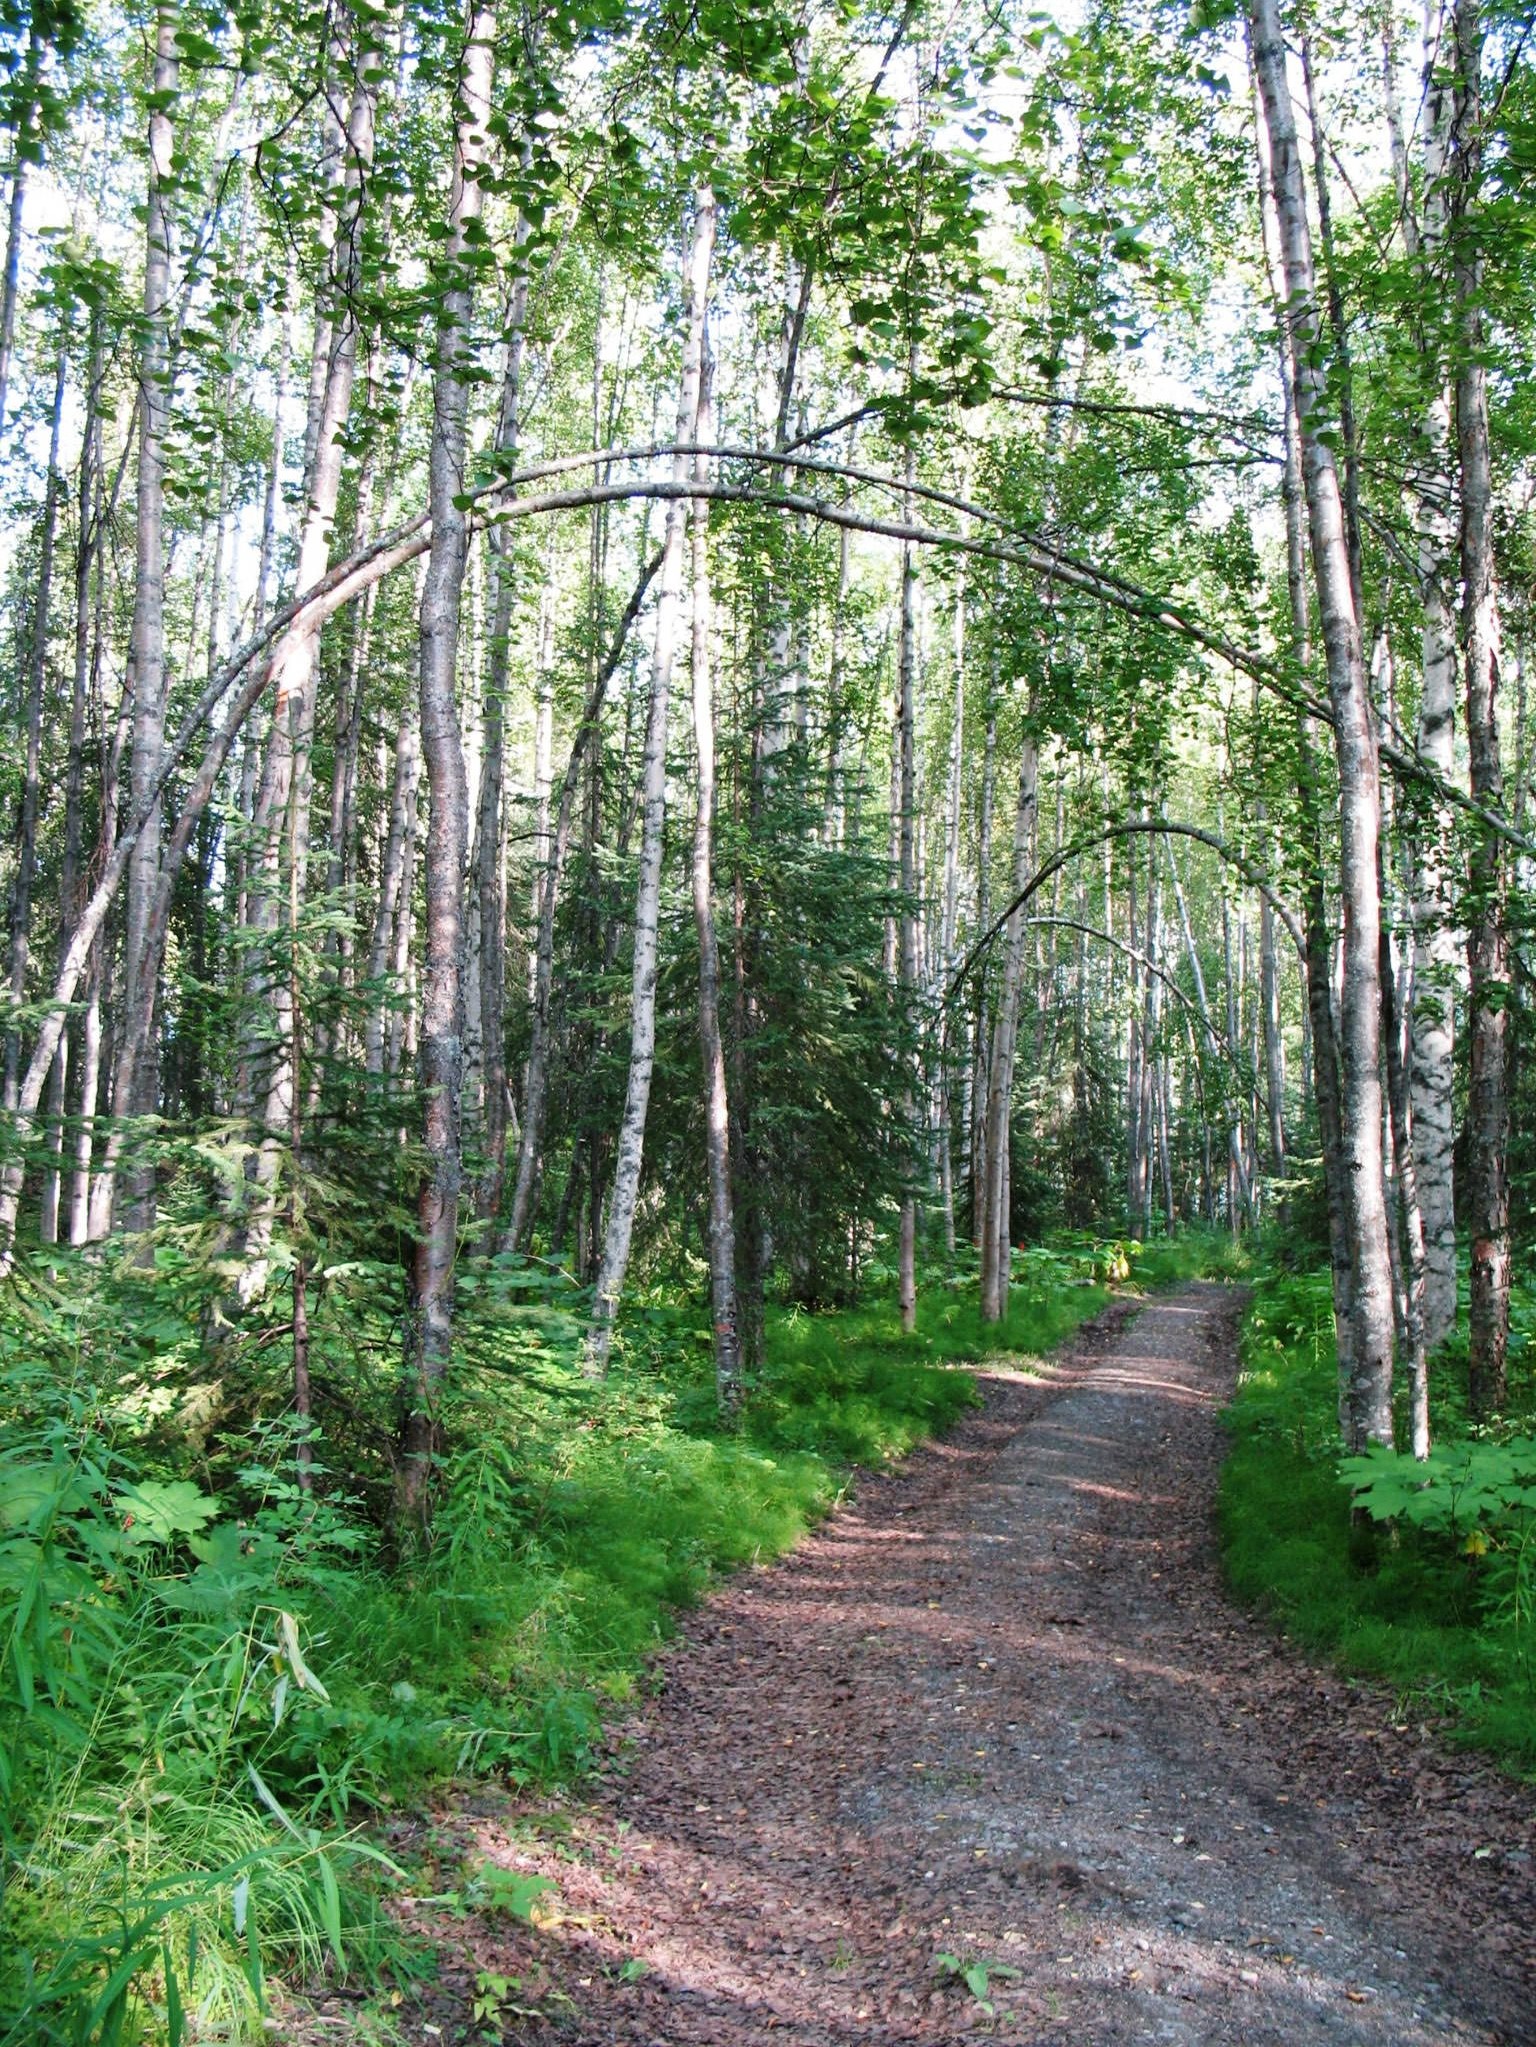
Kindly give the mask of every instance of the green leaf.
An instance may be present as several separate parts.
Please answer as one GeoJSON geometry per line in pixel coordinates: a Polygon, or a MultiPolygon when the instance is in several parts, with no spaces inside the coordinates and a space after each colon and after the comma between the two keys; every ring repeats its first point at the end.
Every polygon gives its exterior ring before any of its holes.
{"type": "Polygon", "coordinates": [[[345,1967],[339,1887],[333,1866],[325,1853],[319,1852],[316,1858],[321,1887],[320,1904],[322,1923],[339,1969],[345,1967]]]}
{"type": "Polygon", "coordinates": [[[467,1889],[467,1900],[474,1909],[485,1911],[501,1911],[525,1923],[531,1923],[538,1899],[559,1888],[550,1878],[511,1870],[495,1864],[483,1864],[467,1889]]]}
{"type": "Polygon", "coordinates": [[[196,1536],[219,1515],[218,1503],[188,1481],[142,1481],[114,1497],[114,1504],[123,1516],[130,1539],[136,1543],[168,1543],[181,1536],[196,1536]]]}
{"type": "Polygon", "coordinates": [[[168,2047],[182,2047],[185,2030],[184,2014],[178,1981],[169,1945],[162,1944],[162,1959],[166,1997],[166,2026],[168,2047]]]}

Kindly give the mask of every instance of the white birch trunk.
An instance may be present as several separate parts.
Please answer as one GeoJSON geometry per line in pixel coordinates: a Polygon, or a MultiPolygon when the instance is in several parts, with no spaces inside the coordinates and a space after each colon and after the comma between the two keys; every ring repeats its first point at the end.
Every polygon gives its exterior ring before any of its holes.
{"type": "Polygon", "coordinates": [[[1381,810],[1378,745],[1353,594],[1339,475],[1329,441],[1310,230],[1277,0],[1252,0],[1253,49],[1268,134],[1285,290],[1285,319],[1298,411],[1303,476],[1340,783],[1342,892],[1345,920],[1344,972],[1340,1014],[1342,1062],[1342,1132],[1355,1321],[1344,1394],[1346,1443],[1357,1451],[1372,1442],[1392,1444],[1393,1303],[1383,1162],[1379,963],[1380,903],[1377,871],[1381,810]]]}
{"type": "MultiPolygon", "coordinates": [[[[1447,853],[1450,820],[1435,808],[1411,848],[1411,874],[1414,963],[1409,1094],[1411,1141],[1424,1235],[1424,1341],[1431,1351],[1452,1332],[1458,1315],[1453,1173],[1455,1006],[1463,962],[1450,899],[1447,853]]],[[[1449,507],[1454,488],[1448,407],[1443,387],[1433,392],[1421,425],[1422,461],[1415,483],[1418,577],[1422,616],[1422,682],[1417,748],[1425,762],[1448,783],[1454,777],[1455,702],[1459,680],[1453,609],[1458,570],[1449,507]]],[[[1446,212],[1446,153],[1450,95],[1436,48],[1425,50],[1422,219],[1413,250],[1422,266],[1437,262],[1444,239],[1446,212]]],[[[1437,352],[1431,355],[1437,383],[1443,372],[1437,352]]]]}
{"type": "MultiPolygon", "coordinates": [[[[176,8],[162,1],[157,10],[148,173],[142,339],[139,364],[139,425],[134,602],[130,646],[134,711],[129,781],[130,810],[137,815],[157,783],[164,746],[165,713],[164,576],[165,439],[171,415],[170,306],[174,232],[168,191],[173,181],[174,138],[171,117],[179,82],[176,8]]],[[[119,1127],[123,1118],[154,1109],[158,1075],[154,1047],[154,983],[157,965],[149,930],[160,852],[160,810],[157,802],[129,857],[123,940],[122,1015],[134,1021],[119,1034],[112,1105],[119,1127]],[[145,1018],[143,1043],[135,1024],[145,1018]]],[[[140,1170],[133,1177],[131,1227],[144,1228],[153,1218],[153,1173],[140,1170]]],[[[121,1142],[120,1126],[108,1142],[114,1168],[121,1142]]]]}
{"type": "MultiPolygon", "coordinates": [[[[714,687],[711,643],[712,597],[709,571],[707,505],[700,500],[692,507],[692,706],[697,759],[697,793],[692,864],[693,906],[699,946],[698,1004],[706,1152],[707,1229],[717,1401],[723,1415],[734,1416],[743,1396],[735,1271],[735,1222],[732,1199],[729,1096],[720,1019],[720,958],[714,906],[713,835],[716,795],[714,687]]],[[[706,439],[707,398],[701,394],[699,439],[706,439]]],[[[695,473],[707,478],[707,460],[699,458],[695,473]]],[[[708,379],[701,372],[701,392],[708,379]]]]}
{"type": "Polygon", "coordinates": [[[461,1144],[464,989],[464,897],[469,828],[468,794],[457,698],[457,658],[469,536],[465,492],[476,257],[485,194],[479,173],[491,156],[492,86],[497,27],[495,6],[481,2],[471,8],[456,86],[454,152],[435,355],[433,423],[429,457],[431,540],[420,613],[420,684],[422,749],[430,795],[425,861],[426,949],[421,991],[420,1074],[426,1105],[423,1137],[427,1163],[420,1194],[407,1357],[409,1411],[401,1432],[397,1499],[404,1515],[422,1516],[437,1437],[436,1404],[452,1351],[454,1271],[462,1174],[461,1144]]]}

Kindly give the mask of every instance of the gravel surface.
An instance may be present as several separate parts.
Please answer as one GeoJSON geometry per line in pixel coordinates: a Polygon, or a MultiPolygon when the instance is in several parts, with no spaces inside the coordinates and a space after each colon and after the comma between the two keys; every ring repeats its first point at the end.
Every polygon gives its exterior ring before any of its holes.
{"type": "Polygon", "coordinates": [[[444,1821],[442,1848],[552,1877],[559,1887],[538,1930],[489,1917],[452,1926],[420,1918],[441,1947],[440,1981],[399,2017],[407,2041],[463,2037],[477,1986],[498,2008],[479,2033],[517,2041],[687,2047],[965,2040],[1210,2043],[1536,2042],[1536,1907],[1531,1794],[1402,1718],[1389,1694],[1313,1669],[1225,1599],[1210,1518],[1240,1297],[1204,1285],[1089,1325],[1043,1381],[999,1366],[983,1374],[984,1406],[893,1475],[862,1480],[856,1496],[789,1560],[730,1580],[683,1628],[642,1716],[621,1731],[597,1790],[537,1811],[487,1798],[444,1821]]]}

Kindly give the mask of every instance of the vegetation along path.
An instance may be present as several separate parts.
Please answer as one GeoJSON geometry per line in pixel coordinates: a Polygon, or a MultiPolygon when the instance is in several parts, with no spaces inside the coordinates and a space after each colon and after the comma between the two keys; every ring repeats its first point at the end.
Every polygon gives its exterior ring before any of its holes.
{"type": "Polygon", "coordinates": [[[937,2041],[986,2032],[1007,2040],[1390,2043],[1536,2040],[1536,1910],[1528,1793],[1399,1719],[1388,1695],[1313,1670],[1227,1603],[1218,1580],[1211,1505],[1239,1300],[1227,1289],[1199,1285],[1130,1316],[1120,1307],[1090,1326],[1044,1382],[1001,1367],[985,1374],[986,1400],[952,1437],[877,1480],[786,1563],[740,1576],[711,1600],[670,1654],[658,1699],[626,1737],[595,1801],[531,1832],[500,1815],[473,1820],[482,1855],[556,1880],[560,1901],[542,1931],[479,1920],[463,1950],[445,1954],[438,1998],[489,1992],[538,2009],[506,2030],[529,2040],[658,2043],[937,2041]]]}

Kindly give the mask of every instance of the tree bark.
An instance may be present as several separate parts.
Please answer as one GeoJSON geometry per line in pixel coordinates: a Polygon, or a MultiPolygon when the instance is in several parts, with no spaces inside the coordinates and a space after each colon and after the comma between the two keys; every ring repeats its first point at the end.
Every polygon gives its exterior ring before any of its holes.
{"type": "Polygon", "coordinates": [[[396,739],[386,837],[380,865],[379,887],[367,961],[367,978],[373,990],[365,1026],[364,1062],[367,1073],[384,1074],[391,991],[386,981],[394,956],[394,934],[405,909],[405,878],[410,861],[409,849],[414,836],[421,757],[419,714],[414,704],[405,706],[396,739]]]}
{"type": "Polygon", "coordinates": [[[1327,433],[1325,383],[1319,357],[1320,331],[1303,169],[1299,153],[1277,0],[1252,0],[1253,52],[1268,133],[1285,293],[1285,325],[1296,395],[1302,467],[1340,785],[1341,887],[1344,911],[1344,969],[1341,1005],[1342,1121],[1354,1323],[1344,1387],[1345,1441],[1352,1450],[1392,1441],[1393,1303],[1381,1131],[1378,841],[1381,815],[1378,747],[1354,597],[1339,477],[1327,433]]]}
{"type": "MultiPolygon", "coordinates": [[[[964,751],[965,619],[966,591],[963,573],[956,578],[953,621],[954,694],[949,749],[940,930],[934,984],[941,991],[954,970],[960,911],[961,837],[964,803],[964,751]]],[[[935,1083],[934,1108],[939,1149],[940,1185],[945,1251],[952,1264],[956,1247],[953,1136],[955,1118],[952,1096],[957,1063],[940,1047],[935,1083]]],[[[961,1128],[969,1121],[962,1100],[961,1128]]]]}
{"type": "MultiPolygon", "coordinates": [[[[898,975],[903,1029],[915,1024],[914,1008],[919,986],[916,719],[917,668],[917,566],[912,548],[903,550],[897,674],[896,744],[897,748],[898,869],[901,898],[898,975]]],[[[901,1328],[910,1335],[916,1328],[916,1233],[917,1207],[915,1187],[910,1183],[899,1206],[898,1299],[901,1328]]],[[[918,1095],[914,1052],[908,1056],[902,1110],[912,1136],[913,1152],[907,1168],[912,1181],[916,1180],[918,1095]]],[[[909,446],[906,459],[907,493],[904,516],[911,517],[911,486],[916,480],[916,450],[909,446]]]]}
{"type": "MultiPolygon", "coordinates": [[[[1012,1092],[1026,954],[1027,920],[1023,904],[1016,902],[1006,920],[1001,985],[988,1062],[980,1275],[980,1309],[983,1322],[996,1325],[1006,1317],[1011,1269],[1011,1238],[1009,1213],[1009,1164],[1012,1092]]],[[[1016,898],[1033,876],[1038,794],[1038,747],[1033,728],[1035,705],[1031,701],[1022,740],[1013,840],[1013,893],[1016,898]]]]}
{"type": "MultiPolygon", "coordinates": [[[[707,1188],[707,1228],[717,1400],[723,1416],[735,1416],[743,1397],[734,1260],[735,1224],[732,1199],[729,1098],[720,1019],[720,962],[714,903],[713,830],[716,799],[716,765],[707,505],[699,501],[692,511],[692,706],[697,759],[697,793],[692,862],[693,907],[699,946],[698,1008],[702,1066],[707,1188]]],[[[707,465],[701,457],[698,474],[707,475],[707,465]]]]}
{"type": "MultiPolygon", "coordinates": [[[[1313,718],[1298,710],[1296,725],[1304,887],[1302,962],[1307,1005],[1303,1046],[1307,1088],[1317,1115],[1328,1225],[1331,1284],[1338,1356],[1340,1432],[1346,1428],[1345,1390],[1350,1382],[1354,1329],[1353,1282],[1342,1127],[1341,1077],[1331,975],[1332,941],[1328,910],[1322,804],[1313,718]]],[[[1277,365],[1283,400],[1283,461],[1282,482],[1291,663],[1297,677],[1308,676],[1312,655],[1306,564],[1306,510],[1296,389],[1289,347],[1282,335],[1277,365]]],[[[1259,204],[1271,298],[1279,321],[1284,311],[1270,244],[1271,220],[1278,216],[1269,168],[1261,149],[1259,159],[1259,204]]]]}
{"type": "Polygon", "coordinates": [[[27,133],[37,115],[36,91],[43,48],[35,24],[29,32],[27,51],[24,62],[27,84],[13,144],[14,155],[9,200],[3,280],[0,284],[0,433],[8,422],[8,398],[20,277],[25,192],[31,147],[27,133]]]}
{"type": "Polygon", "coordinates": [[[1284,1180],[1287,1170],[1287,1147],[1284,1112],[1285,1092],[1285,1050],[1280,1008],[1280,972],[1276,944],[1273,912],[1268,902],[1260,900],[1260,1000],[1270,1172],[1276,1180],[1284,1180]]]}
{"type": "MultiPolygon", "coordinates": [[[[505,1047],[506,909],[503,855],[503,804],[505,773],[505,717],[510,678],[510,659],[515,583],[510,529],[502,523],[491,527],[492,610],[485,701],[484,752],[475,840],[475,887],[478,918],[478,956],[484,1172],[476,1193],[477,1216],[493,1225],[500,1214],[505,1181],[508,1111],[505,1047]]],[[[498,446],[510,468],[516,465],[527,296],[526,273],[515,280],[509,312],[498,446]]],[[[527,240],[527,221],[520,215],[515,237],[520,248],[527,240]]]]}
{"type": "MultiPolygon", "coordinates": [[[[1470,787],[1473,801],[1487,808],[1502,808],[1503,782],[1497,715],[1498,629],[1493,540],[1493,499],[1485,358],[1487,339],[1481,304],[1483,263],[1475,220],[1483,155],[1482,33],[1477,0],[1457,0],[1453,21],[1456,84],[1452,131],[1453,184],[1452,256],[1456,319],[1455,417],[1461,476],[1460,560],[1462,589],[1460,631],[1464,671],[1470,787]]],[[[1469,1391],[1473,1416],[1484,1420],[1506,1404],[1510,1290],[1507,1045],[1510,963],[1505,846],[1495,833],[1481,830],[1473,857],[1469,928],[1469,1093],[1467,1127],[1468,1229],[1471,1237],[1469,1391]]]]}
{"type": "MultiPolygon", "coordinates": [[[[1411,1141],[1425,1237],[1424,1340],[1432,1350],[1454,1331],[1458,1310],[1454,1180],[1454,1099],[1455,1011],[1460,949],[1451,907],[1445,843],[1450,826],[1442,805],[1426,803],[1426,817],[1410,848],[1414,956],[1409,1095],[1411,1141]]],[[[1422,678],[1416,751],[1448,783],[1455,772],[1455,705],[1459,669],[1454,618],[1455,538],[1449,511],[1455,489],[1442,358],[1438,346],[1425,348],[1433,386],[1419,429],[1421,453],[1414,484],[1418,582],[1422,616],[1422,678]]],[[[1410,250],[1419,264],[1422,290],[1438,290],[1437,263],[1445,238],[1450,91],[1436,45],[1425,52],[1422,220],[1410,250]]]]}
{"type": "Polygon", "coordinates": [[[1390,940],[1384,921],[1381,942],[1382,1031],[1385,1050],[1393,1155],[1398,1185],[1402,1261],[1406,1269],[1404,1293],[1404,1336],[1410,1372],[1410,1447],[1416,1459],[1428,1458],[1430,1447],[1428,1354],[1424,1318],[1427,1267],[1425,1241],[1411,1134],[1411,1108],[1397,1007],[1397,984],[1392,962],[1390,940]]]}
{"type": "MultiPolygon", "coordinates": [[[[61,343],[56,364],[42,525],[27,676],[25,742],[16,867],[10,902],[10,996],[14,1006],[24,1003],[31,948],[32,900],[36,872],[44,701],[47,678],[48,639],[59,504],[62,493],[59,459],[68,361],[66,347],[61,343]]],[[[14,1114],[19,1094],[20,1027],[13,1021],[5,1040],[3,1098],[6,1113],[14,1114]]],[[[45,1224],[44,1239],[51,1239],[45,1224]]]]}
{"type": "Polygon", "coordinates": [[[407,1349],[407,1408],[400,1435],[396,1497],[403,1516],[424,1519],[437,1436],[437,1402],[452,1354],[453,1278],[461,1181],[464,888],[468,843],[468,794],[456,689],[461,597],[468,555],[469,519],[461,500],[465,489],[472,343],[470,330],[484,194],[480,173],[491,155],[491,94],[497,23],[494,4],[473,0],[455,92],[453,165],[439,297],[429,469],[431,541],[420,612],[420,693],[422,750],[430,794],[425,859],[426,946],[420,1019],[420,1076],[425,1097],[424,1147],[427,1163],[420,1194],[407,1349]]]}
{"type": "MultiPolygon", "coordinates": [[[[164,539],[165,441],[170,422],[173,372],[169,329],[173,236],[171,205],[174,142],[171,115],[179,86],[178,9],[162,0],[157,8],[152,109],[150,113],[143,316],[138,372],[139,402],[135,585],[130,650],[134,709],[129,781],[130,810],[136,815],[157,783],[163,755],[166,702],[164,627],[164,539]]],[[[160,810],[157,802],[130,852],[123,938],[122,1009],[135,1024],[119,1033],[112,1106],[119,1127],[127,1116],[154,1111],[158,1078],[154,1015],[158,960],[149,929],[160,855],[160,810]]],[[[139,1166],[126,1183],[130,1228],[145,1229],[154,1217],[154,1172],[139,1166]]]]}
{"type": "MultiPolygon", "coordinates": [[[[972,1241],[980,1254],[984,1243],[984,1219],[986,1212],[989,1021],[986,998],[986,977],[978,974],[976,1006],[972,1020],[973,1066],[971,1087],[970,1188],[972,1241]]],[[[997,742],[997,656],[994,648],[990,669],[978,819],[977,854],[977,931],[988,929],[991,907],[990,887],[997,742]]]]}

